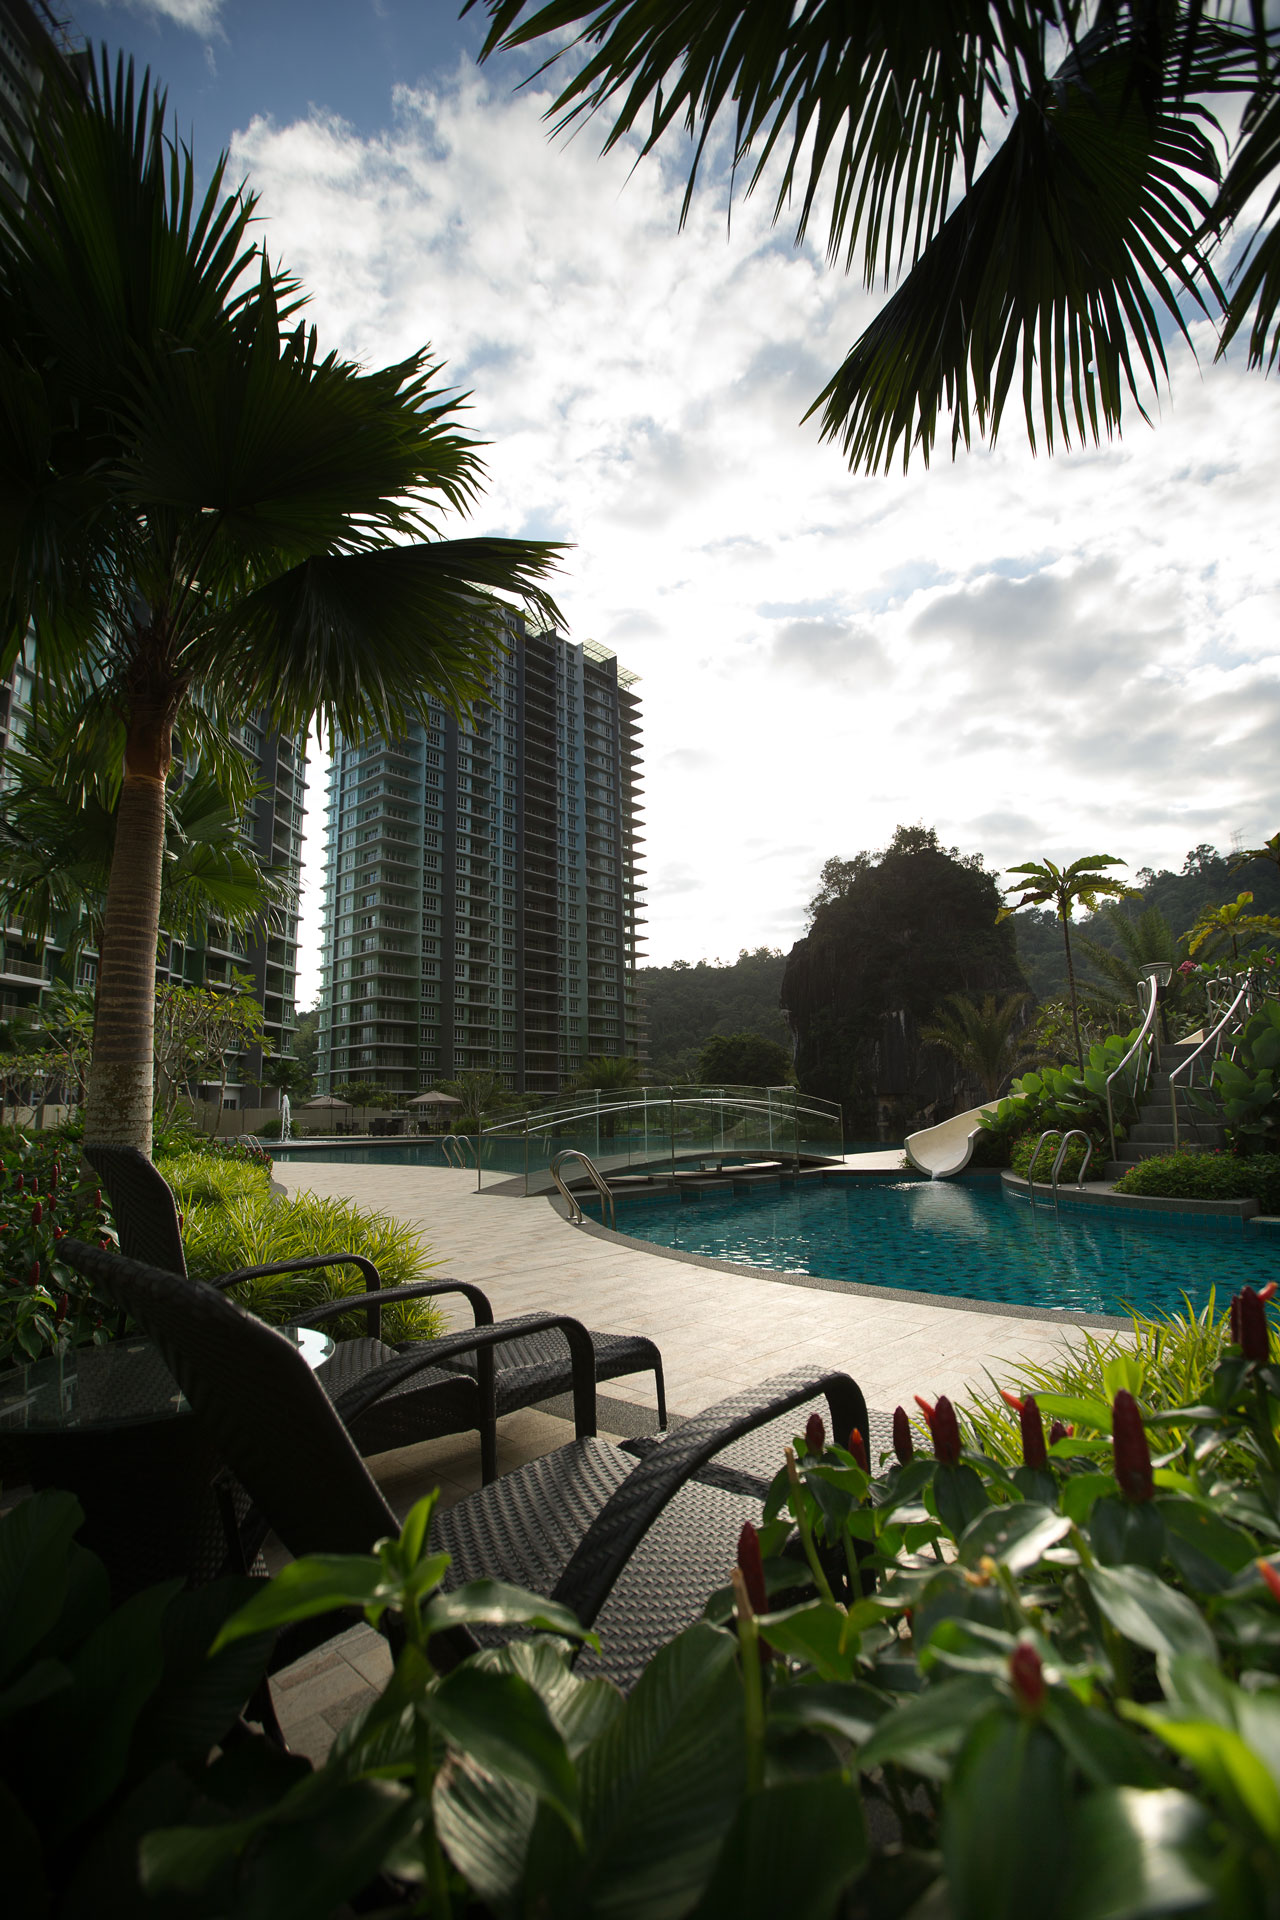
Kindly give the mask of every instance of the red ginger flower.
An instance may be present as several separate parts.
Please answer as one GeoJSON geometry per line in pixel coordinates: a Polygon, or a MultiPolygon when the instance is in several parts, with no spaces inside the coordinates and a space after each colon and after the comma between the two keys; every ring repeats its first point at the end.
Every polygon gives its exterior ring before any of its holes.
{"type": "Polygon", "coordinates": [[[1006,1389],[1000,1389],[1001,1396],[1011,1409],[1020,1415],[1024,1404],[1022,1398],[1006,1389]]]}
{"type": "Polygon", "coordinates": [[[942,1464],[957,1464],[960,1456],[960,1432],[954,1408],[948,1397],[943,1394],[933,1407],[918,1394],[916,1400],[923,1413],[930,1432],[936,1459],[942,1464]]]}
{"type": "Polygon", "coordinates": [[[33,1227],[37,1227],[41,1225],[43,1218],[43,1207],[40,1201],[37,1201],[34,1206],[30,1218],[30,1222],[33,1227]]]}
{"type": "Polygon", "coordinates": [[[1232,1329],[1234,1338],[1246,1361],[1265,1363],[1270,1357],[1270,1340],[1264,1301],[1252,1287],[1245,1286],[1232,1302],[1232,1329]]]}
{"type": "Polygon", "coordinates": [[[869,1472],[869,1468],[866,1447],[862,1432],[855,1426],[851,1431],[849,1438],[849,1452],[853,1455],[856,1465],[864,1472],[869,1472]]]}
{"type": "Polygon", "coordinates": [[[1280,1282],[1273,1280],[1257,1290],[1258,1299],[1265,1302],[1273,1298],[1280,1287],[1280,1282]]]}
{"type": "Polygon", "coordinates": [[[815,1412],[809,1416],[805,1427],[804,1436],[807,1452],[812,1455],[820,1455],[825,1449],[825,1429],[821,1416],[815,1412]]]}
{"type": "Polygon", "coordinates": [[[1036,1649],[1028,1642],[1019,1642],[1010,1655],[1009,1666],[1011,1682],[1019,1705],[1029,1712],[1039,1712],[1043,1705],[1046,1692],[1042,1662],[1036,1649]]]}
{"type": "Polygon", "coordinates": [[[893,1444],[894,1452],[899,1463],[906,1464],[912,1459],[914,1452],[914,1444],[908,1417],[903,1407],[899,1405],[895,1409],[893,1416],[893,1444]]]}
{"type": "Polygon", "coordinates": [[[737,1552],[737,1564],[742,1573],[748,1597],[753,1611],[758,1614],[768,1612],[767,1597],[758,1532],[753,1524],[747,1521],[740,1531],[737,1552]]]}
{"type": "Polygon", "coordinates": [[[1046,1446],[1042,1419],[1034,1396],[1027,1396],[1022,1403],[1019,1413],[1024,1466],[1040,1471],[1048,1466],[1046,1446]]]}
{"type": "Polygon", "coordinates": [[[1057,1444],[1061,1440],[1074,1437],[1074,1427],[1059,1420],[1054,1420],[1050,1426],[1049,1441],[1050,1446],[1057,1444]]]}
{"type": "Polygon", "coordinates": [[[1280,1604],[1280,1570],[1266,1560],[1259,1558],[1256,1563],[1258,1569],[1273,1598],[1280,1604]]]}
{"type": "Polygon", "coordinates": [[[1155,1490],[1150,1454],[1139,1407],[1133,1395],[1126,1390],[1119,1390],[1114,1398],[1112,1430],[1115,1474],[1122,1495],[1132,1503],[1142,1503],[1153,1499],[1155,1490]]]}
{"type": "Polygon", "coordinates": [[[34,1288],[39,1285],[41,1274],[40,1260],[36,1260],[32,1264],[28,1271],[28,1285],[34,1288]]]}

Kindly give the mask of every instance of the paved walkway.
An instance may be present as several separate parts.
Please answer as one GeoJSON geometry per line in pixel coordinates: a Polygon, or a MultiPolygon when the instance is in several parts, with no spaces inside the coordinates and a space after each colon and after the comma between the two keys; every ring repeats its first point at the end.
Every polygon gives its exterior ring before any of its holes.
{"type": "MultiPolygon", "coordinates": [[[[418,1226],[444,1274],[483,1285],[498,1317],[540,1310],[565,1310],[597,1329],[647,1333],[662,1347],[671,1410],[687,1415],[772,1374],[810,1363],[840,1366],[858,1379],[870,1407],[889,1410],[917,1393],[958,1395],[969,1385],[985,1385],[987,1372],[1009,1379],[1020,1359],[1049,1360],[1078,1329],[1046,1320],[896,1298],[822,1291],[745,1271],[728,1272],[654,1254],[572,1227],[546,1199],[476,1194],[474,1173],[451,1169],[278,1162],[274,1177],[288,1190],[347,1197],[418,1226]]],[[[655,1403],[651,1377],[608,1382],[607,1395],[649,1407],[655,1403]]],[[[465,1308],[448,1314],[455,1326],[469,1324],[465,1308]]]]}

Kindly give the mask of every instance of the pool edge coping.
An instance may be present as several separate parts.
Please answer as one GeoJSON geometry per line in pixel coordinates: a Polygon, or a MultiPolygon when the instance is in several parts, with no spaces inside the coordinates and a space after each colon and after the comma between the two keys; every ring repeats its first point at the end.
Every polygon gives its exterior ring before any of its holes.
{"type": "MultiPolygon", "coordinates": [[[[584,1217],[578,1224],[578,1230],[611,1243],[673,1261],[727,1274],[757,1278],[783,1285],[847,1295],[962,1312],[973,1312],[1006,1320],[1029,1320],[1107,1330],[1128,1329],[1133,1324],[1127,1317],[1080,1313],[1074,1310],[1027,1307],[1011,1309],[1006,1305],[963,1296],[941,1296],[915,1289],[882,1288],[863,1282],[833,1280],[823,1276],[788,1273],[683,1251],[631,1236],[584,1217]]],[[[568,1210],[559,1196],[543,1195],[555,1212],[568,1221],[568,1210]]]]}

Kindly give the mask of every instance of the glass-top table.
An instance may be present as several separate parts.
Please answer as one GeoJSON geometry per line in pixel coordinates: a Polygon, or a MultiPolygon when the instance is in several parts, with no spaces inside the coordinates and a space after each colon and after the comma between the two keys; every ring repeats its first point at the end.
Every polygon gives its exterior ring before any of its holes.
{"type": "MultiPolygon", "coordinates": [[[[0,1373],[0,1434],[101,1431],[178,1418],[190,1412],[189,1405],[154,1344],[142,1338],[128,1338],[100,1346],[76,1346],[0,1373]]],[[[334,1353],[334,1340],[317,1329],[282,1327],[275,1330],[299,1348],[310,1367],[317,1368],[334,1353]]]]}

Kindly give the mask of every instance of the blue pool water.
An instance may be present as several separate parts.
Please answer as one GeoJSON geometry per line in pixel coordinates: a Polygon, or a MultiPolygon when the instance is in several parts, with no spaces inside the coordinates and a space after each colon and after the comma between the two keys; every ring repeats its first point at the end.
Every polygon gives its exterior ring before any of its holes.
{"type": "Polygon", "coordinates": [[[1175,1224],[1176,1216],[1144,1215],[1141,1222],[1086,1207],[1036,1208],[1005,1192],[997,1178],[931,1182],[889,1176],[754,1190],[734,1197],[618,1201],[618,1231],[666,1247],[780,1271],[1008,1305],[1119,1315],[1130,1306],[1153,1313],[1178,1310],[1184,1293],[1199,1307],[1215,1285],[1220,1298],[1242,1286],[1280,1278],[1280,1234],[1231,1221],[1205,1226],[1175,1224]]]}

